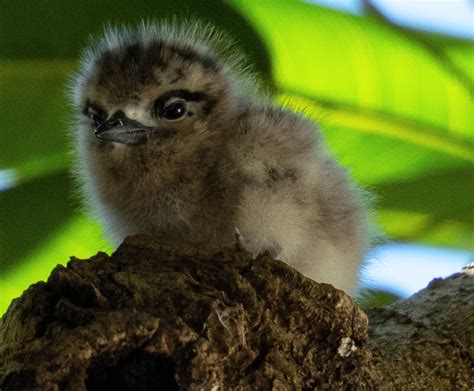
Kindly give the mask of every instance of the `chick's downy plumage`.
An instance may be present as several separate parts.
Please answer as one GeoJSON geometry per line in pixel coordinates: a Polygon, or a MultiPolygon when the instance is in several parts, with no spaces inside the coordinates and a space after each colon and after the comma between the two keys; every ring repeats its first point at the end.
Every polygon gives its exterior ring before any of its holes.
{"type": "Polygon", "coordinates": [[[260,91],[257,83],[225,36],[200,23],[143,24],[136,29],[108,30],[98,44],[85,53],[81,69],[73,82],[73,104],[77,114],[77,123],[73,131],[77,160],[76,171],[90,207],[101,219],[108,233],[118,242],[133,234],[153,234],[175,242],[195,244],[205,243],[217,246],[231,246],[235,244],[237,229],[246,248],[256,254],[266,251],[287,262],[307,276],[321,282],[327,282],[349,292],[353,289],[367,245],[366,224],[357,191],[326,150],[316,125],[302,116],[275,105],[266,94],[260,91]]]}

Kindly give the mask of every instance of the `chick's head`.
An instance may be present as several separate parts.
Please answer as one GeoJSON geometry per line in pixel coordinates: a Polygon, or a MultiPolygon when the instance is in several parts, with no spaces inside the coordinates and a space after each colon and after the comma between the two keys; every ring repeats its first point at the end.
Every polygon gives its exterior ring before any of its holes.
{"type": "Polygon", "coordinates": [[[208,151],[216,149],[245,105],[246,100],[243,85],[252,86],[252,77],[242,68],[240,57],[232,54],[223,61],[216,53],[217,48],[227,45],[225,38],[208,26],[189,23],[176,27],[171,24],[158,26],[142,25],[138,29],[108,30],[100,41],[85,53],[81,69],[73,83],[73,103],[79,123],[75,128],[75,141],[79,150],[103,169],[107,166],[125,169],[134,166],[148,172],[151,168],[159,166],[164,173],[163,166],[185,165],[188,160],[204,159],[208,151]]]}

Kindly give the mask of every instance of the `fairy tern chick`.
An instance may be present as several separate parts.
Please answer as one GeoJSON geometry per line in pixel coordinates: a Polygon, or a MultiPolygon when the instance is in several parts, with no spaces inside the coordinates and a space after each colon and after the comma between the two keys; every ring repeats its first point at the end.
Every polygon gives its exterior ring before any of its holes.
{"type": "Polygon", "coordinates": [[[181,23],[143,24],[134,29],[108,29],[100,40],[84,54],[81,68],[73,81],[72,100],[77,119],[73,129],[77,176],[82,185],[88,206],[102,222],[109,235],[117,242],[132,234],[151,234],[179,243],[231,246],[235,244],[236,228],[246,248],[255,254],[267,251],[316,281],[329,283],[348,292],[353,291],[368,242],[365,215],[357,189],[327,151],[318,127],[304,116],[278,106],[259,87],[256,79],[225,35],[206,25],[194,22],[181,23]]]}

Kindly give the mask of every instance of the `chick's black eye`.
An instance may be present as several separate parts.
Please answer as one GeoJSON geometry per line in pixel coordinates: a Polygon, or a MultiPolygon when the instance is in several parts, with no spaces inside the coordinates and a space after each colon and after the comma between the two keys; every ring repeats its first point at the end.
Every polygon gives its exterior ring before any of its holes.
{"type": "Polygon", "coordinates": [[[186,106],[186,101],[182,100],[177,100],[167,105],[163,108],[162,115],[165,119],[170,120],[177,120],[183,117],[186,112],[187,104],[186,106]]]}

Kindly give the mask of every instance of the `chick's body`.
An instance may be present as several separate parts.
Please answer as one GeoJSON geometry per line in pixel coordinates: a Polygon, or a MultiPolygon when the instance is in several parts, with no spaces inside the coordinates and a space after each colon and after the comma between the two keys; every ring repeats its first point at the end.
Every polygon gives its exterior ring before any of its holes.
{"type": "Polygon", "coordinates": [[[78,114],[78,123],[74,130],[74,144],[77,151],[77,171],[90,207],[101,219],[108,232],[117,242],[132,234],[154,234],[174,242],[234,246],[236,228],[246,248],[256,254],[267,250],[316,281],[327,282],[349,292],[353,289],[367,244],[366,225],[356,191],[342,170],[329,155],[314,124],[300,115],[273,105],[235,54],[217,55],[226,51],[226,39],[200,23],[179,25],[142,26],[135,30],[109,31],[99,43],[85,55],[82,69],[74,80],[73,101],[78,114]]]}

